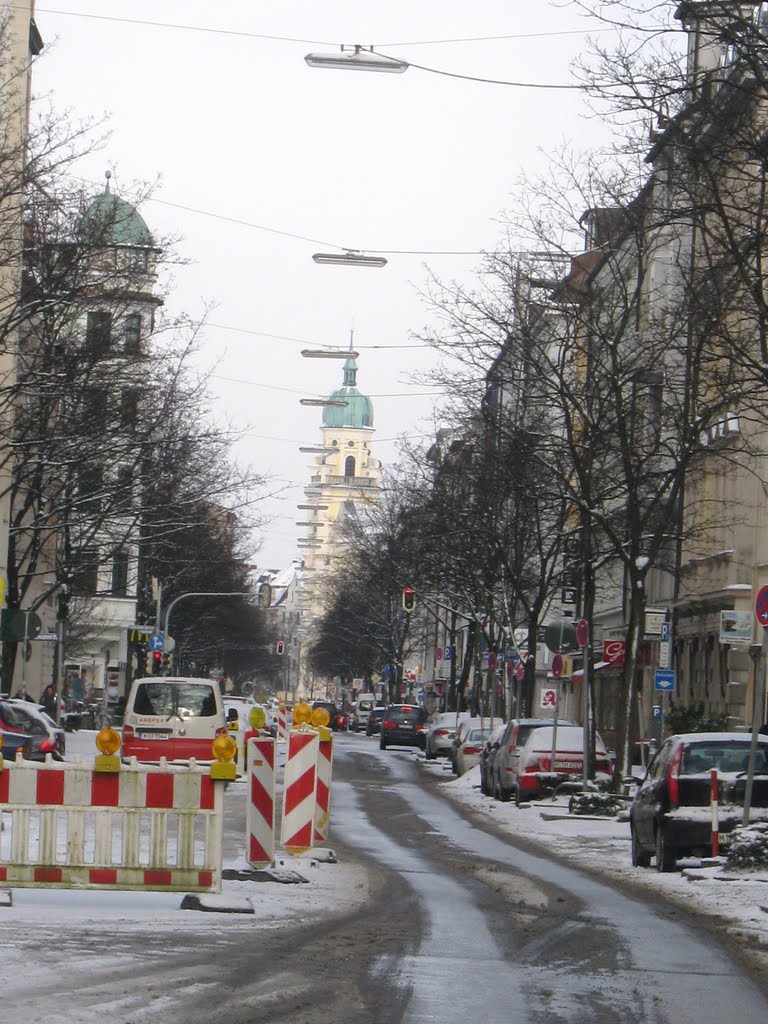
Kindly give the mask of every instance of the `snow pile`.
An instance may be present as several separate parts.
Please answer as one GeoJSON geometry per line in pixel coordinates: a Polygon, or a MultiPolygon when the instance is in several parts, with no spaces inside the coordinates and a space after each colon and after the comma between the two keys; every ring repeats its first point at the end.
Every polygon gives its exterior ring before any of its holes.
{"type": "Polygon", "coordinates": [[[735,829],[731,837],[728,848],[727,870],[732,871],[742,869],[768,869],[768,822],[759,822],[740,828],[735,829]]]}

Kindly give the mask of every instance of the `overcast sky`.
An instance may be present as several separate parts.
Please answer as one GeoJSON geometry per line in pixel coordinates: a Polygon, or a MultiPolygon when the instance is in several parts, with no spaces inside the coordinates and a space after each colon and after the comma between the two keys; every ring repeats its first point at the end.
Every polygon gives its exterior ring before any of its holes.
{"type": "Polygon", "coordinates": [[[212,367],[217,409],[248,436],[236,454],[288,489],[265,507],[273,517],[255,562],[276,569],[298,555],[296,518],[309,465],[297,447],[318,442],[321,410],[301,407],[298,398],[327,395],[341,382],[341,362],[301,359],[302,346],[347,344],[352,323],[360,356],[358,384],[375,402],[376,454],[385,464],[393,460],[397,436],[430,430],[433,400],[413,377],[434,361],[409,335],[429,322],[430,314],[418,296],[429,266],[443,279],[471,283],[482,250],[493,249],[502,234],[498,222],[521,170],[547,166],[539,151],[554,148],[563,137],[586,143],[600,131],[578,92],[521,88],[458,80],[412,68],[401,76],[310,69],[303,59],[307,52],[334,52],[342,43],[371,45],[420,65],[464,75],[528,82],[569,83],[569,62],[585,46],[586,23],[569,5],[538,0],[330,0],[220,0],[216,4],[194,0],[66,0],[39,4],[36,17],[46,47],[34,70],[34,91],[77,116],[109,114],[112,133],[108,145],[85,160],[80,170],[98,189],[108,167],[115,190],[160,177],[159,190],[142,211],[152,231],[181,236],[179,250],[191,265],[177,269],[168,307],[197,317],[208,302],[216,304],[205,333],[204,360],[212,367]],[[412,250],[413,254],[390,254],[384,270],[317,266],[311,254],[334,246],[366,250],[412,250]]]}

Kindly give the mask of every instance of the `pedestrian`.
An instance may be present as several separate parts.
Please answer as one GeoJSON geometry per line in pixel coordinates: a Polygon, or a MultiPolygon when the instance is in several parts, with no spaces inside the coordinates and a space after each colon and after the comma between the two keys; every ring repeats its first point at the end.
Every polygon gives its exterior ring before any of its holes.
{"type": "Polygon", "coordinates": [[[56,691],[53,685],[49,684],[45,689],[42,696],[41,702],[46,713],[55,720],[57,712],[56,703],[56,691]]]}
{"type": "Polygon", "coordinates": [[[73,704],[78,703],[85,703],[87,688],[87,682],[84,670],[81,670],[77,677],[72,681],[71,696],[73,704]]]}

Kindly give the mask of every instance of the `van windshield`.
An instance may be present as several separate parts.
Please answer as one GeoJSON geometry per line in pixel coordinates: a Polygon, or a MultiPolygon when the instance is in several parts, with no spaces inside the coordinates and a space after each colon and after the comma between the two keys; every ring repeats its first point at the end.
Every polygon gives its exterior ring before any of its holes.
{"type": "Polygon", "coordinates": [[[158,681],[141,683],[137,688],[133,708],[134,713],[141,715],[153,715],[169,718],[177,715],[182,718],[193,717],[210,717],[215,715],[217,711],[216,701],[213,687],[199,684],[193,685],[158,681]]]}

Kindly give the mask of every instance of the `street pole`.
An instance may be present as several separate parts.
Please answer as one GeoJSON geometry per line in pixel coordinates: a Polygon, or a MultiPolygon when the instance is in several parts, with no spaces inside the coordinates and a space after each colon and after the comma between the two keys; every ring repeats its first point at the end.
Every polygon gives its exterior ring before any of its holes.
{"type": "MultiPolygon", "coordinates": [[[[162,631],[163,635],[168,635],[168,628],[171,611],[182,600],[193,597],[228,597],[232,596],[241,597],[247,597],[252,596],[250,592],[188,592],[178,596],[171,601],[165,612],[162,631]]],[[[160,632],[160,591],[161,585],[158,586],[158,597],[156,627],[156,632],[160,632]]]]}
{"type": "Polygon", "coordinates": [[[768,628],[764,624],[762,632],[762,640],[759,666],[755,683],[755,691],[753,705],[753,718],[744,802],[742,823],[743,827],[749,824],[758,737],[764,713],[765,698],[766,664],[768,656],[768,628]]]}

